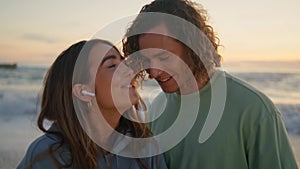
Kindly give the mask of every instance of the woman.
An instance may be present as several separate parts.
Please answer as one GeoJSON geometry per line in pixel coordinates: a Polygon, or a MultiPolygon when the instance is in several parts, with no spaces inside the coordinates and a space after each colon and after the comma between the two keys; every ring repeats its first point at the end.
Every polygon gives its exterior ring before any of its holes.
{"type": "Polygon", "coordinates": [[[120,139],[116,140],[113,136],[117,133],[136,138],[145,138],[151,136],[151,132],[144,123],[135,122],[124,117],[134,114],[144,107],[135,88],[135,79],[132,70],[120,65],[123,60],[117,48],[107,41],[97,39],[88,41],[81,41],[71,46],[60,54],[48,71],[44,81],[44,88],[42,97],[41,110],[38,120],[38,126],[45,134],[34,141],[30,146],[24,158],[17,168],[30,168],[34,169],[39,168],[77,168],[84,169],[107,168],[166,168],[162,156],[156,156],[148,158],[134,158],[126,157],[110,153],[110,150],[114,150],[115,146],[119,147],[124,144],[120,139]],[[51,127],[47,130],[44,123],[48,121],[52,122],[51,127]],[[117,69],[122,66],[124,69],[117,69]]]}

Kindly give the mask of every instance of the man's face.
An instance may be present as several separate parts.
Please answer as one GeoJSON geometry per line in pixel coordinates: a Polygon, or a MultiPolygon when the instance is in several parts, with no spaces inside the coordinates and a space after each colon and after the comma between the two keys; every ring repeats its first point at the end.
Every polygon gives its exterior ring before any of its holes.
{"type": "MultiPolygon", "coordinates": [[[[187,56],[185,49],[181,43],[170,37],[162,35],[151,33],[153,34],[145,34],[139,36],[139,47],[141,54],[149,60],[150,64],[147,70],[151,77],[156,79],[159,84],[164,92],[169,93],[177,92],[178,93],[183,93],[178,89],[180,88],[181,90],[185,87],[187,87],[189,82],[193,77],[187,75],[191,75],[190,70],[194,64],[190,56],[187,56]]],[[[164,34],[168,32],[166,27],[164,24],[160,24],[149,30],[149,33],[154,32],[160,32],[164,34]]]]}

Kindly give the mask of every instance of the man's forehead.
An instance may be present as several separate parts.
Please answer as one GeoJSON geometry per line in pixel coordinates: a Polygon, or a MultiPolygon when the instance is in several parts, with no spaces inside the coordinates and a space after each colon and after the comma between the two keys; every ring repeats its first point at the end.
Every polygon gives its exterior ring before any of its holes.
{"type": "Polygon", "coordinates": [[[163,35],[169,36],[170,34],[170,33],[165,23],[164,24],[163,22],[159,24],[149,29],[149,30],[143,33],[148,34],[155,34],[160,35],[158,34],[163,35]]]}
{"type": "Polygon", "coordinates": [[[151,48],[167,49],[172,47],[173,44],[177,42],[175,39],[169,36],[159,34],[147,33],[139,36],[139,41],[138,39],[139,47],[140,49],[151,48]]]}
{"type": "Polygon", "coordinates": [[[146,57],[152,57],[150,58],[156,57],[170,53],[171,52],[163,49],[153,48],[147,48],[149,49],[144,49],[139,51],[141,55],[145,56],[146,57]]]}
{"type": "Polygon", "coordinates": [[[142,55],[147,56],[155,56],[159,54],[166,54],[170,52],[173,53],[180,44],[174,39],[168,36],[153,34],[146,34],[141,36],[139,40],[139,51],[142,55]]]}

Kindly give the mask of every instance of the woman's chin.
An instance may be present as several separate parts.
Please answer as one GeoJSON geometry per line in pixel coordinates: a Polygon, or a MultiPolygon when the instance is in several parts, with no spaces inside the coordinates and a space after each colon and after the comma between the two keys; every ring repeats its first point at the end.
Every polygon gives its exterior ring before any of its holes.
{"type": "Polygon", "coordinates": [[[137,104],[139,99],[139,98],[136,94],[135,96],[131,96],[130,98],[131,106],[137,104]]]}
{"type": "Polygon", "coordinates": [[[130,99],[125,102],[119,103],[118,106],[119,111],[125,112],[126,110],[130,108],[134,105],[138,103],[138,96],[133,97],[131,96],[130,95],[130,99]]]}

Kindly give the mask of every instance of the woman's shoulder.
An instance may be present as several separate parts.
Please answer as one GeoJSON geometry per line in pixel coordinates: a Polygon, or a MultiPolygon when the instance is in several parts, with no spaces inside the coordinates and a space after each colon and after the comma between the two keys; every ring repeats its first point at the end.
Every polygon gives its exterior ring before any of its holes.
{"type": "MultiPolygon", "coordinates": [[[[44,134],[34,140],[29,146],[25,155],[20,163],[17,168],[17,169],[22,168],[33,162],[35,158],[42,154],[42,153],[47,151],[51,146],[51,145],[55,144],[59,142],[59,139],[56,137],[49,134],[44,134]]],[[[34,166],[30,167],[33,168],[37,168],[34,166]]],[[[39,165],[39,163],[36,164],[39,165]]]]}
{"type": "Polygon", "coordinates": [[[43,134],[43,135],[34,140],[30,145],[28,149],[28,151],[29,151],[34,154],[38,153],[43,152],[47,149],[52,145],[58,143],[59,143],[59,139],[58,137],[53,135],[54,134],[43,134]]]}
{"type": "Polygon", "coordinates": [[[26,156],[29,156],[30,158],[31,159],[40,154],[46,151],[53,145],[59,143],[59,139],[51,134],[43,134],[43,135],[34,140],[29,146],[27,151],[26,156]]]}
{"type": "Polygon", "coordinates": [[[118,166],[122,166],[125,168],[140,168],[138,163],[140,163],[135,158],[139,158],[141,163],[149,168],[166,169],[167,169],[163,154],[159,154],[159,148],[157,142],[155,138],[150,138],[138,141],[134,141],[130,139],[133,135],[132,131],[128,130],[124,133],[123,138],[122,136],[117,139],[116,140],[116,144],[114,144],[113,152],[117,154],[116,156],[116,160],[118,164],[118,166]],[[135,147],[136,151],[132,151],[135,149],[132,147],[135,147]],[[139,155],[143,156],[141,157],[137,156],[139,155]]]}

